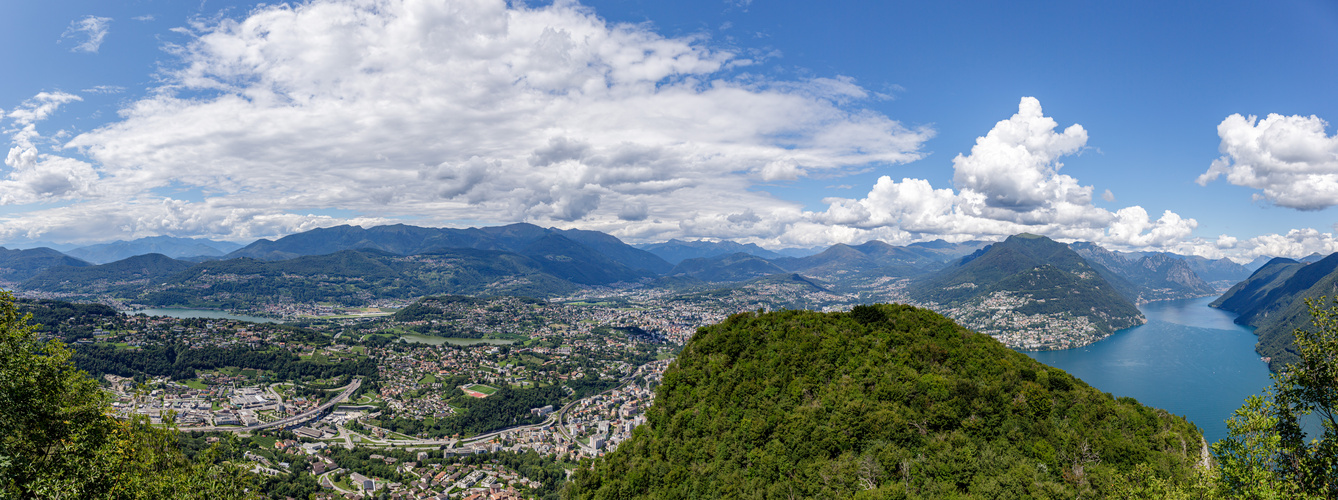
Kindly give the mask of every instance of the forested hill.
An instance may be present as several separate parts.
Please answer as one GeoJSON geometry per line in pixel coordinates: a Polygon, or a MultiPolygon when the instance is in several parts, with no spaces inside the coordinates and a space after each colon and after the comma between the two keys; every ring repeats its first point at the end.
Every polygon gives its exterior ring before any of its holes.
{"type": "Polygon", "coordinates": [[[161,254],[153,253],[130,257],[119,261],[98,265],[77,267],[64,265],[49,268],[23,283],[24,288],[54,292],[71,293],[99,293],[135,290],[154,285],[191,267],[193,263],[173,259],[161,254]]]}
{"type": "MultiPolygon", "coordinates": [[[[908,290],[912,298],[922,303],[934,303],[964,311],[979,311],[990,317],[994,307],[991,302],[1009,306],[1011,310],[1024,315],[1084,317],[1101,337],[1117,330],[1141,324],[1146,320],[1131,300],[1122,294],[1080,255],[1065,245],[1042,236],[1019,234],[977,251],[954,264],[913,284],[908,290]]],[[[976,328],[992,328],[998,325],[978,321],[970,323],[976,328]]]]}
{"type": "Polygon", "coordinates": [[[69,266],[76,267],[89,265],[88,263],[48,248],[42,248],[15,250],[0,247],[0,283],[16,283],[24,281],[49,268],[59,266],[69,266]]]}
{"type": "Polygon", "coordinates": [[[1306,300],[1327,297],[1330,301],[1338,297],[1338,252],[1319,260],[1308,263],[1282,258],[1273,259],[1245,280],[1237,284],[1210,305],[1239,314],[1235,322],[1256,327],[1255,333],[1260,337],[1255,351],[1268,358],[1271,370],[1279,371],[1287,364],[1299,359],[1295,351],[1293,332],[1299,328],[1311,329],[1311,319],[1306,300]]]}
{"type": "Polygon", "coordinates": [[[798,311],[735,315],[723,323],[700,329],[666,373],[644,425],[614,451],[576,474],[570,491],[574,498],[997,498],[1005,497],[1106,498],[1136,465],[1173,484],[1186,481],[1200,455],[1202,434],[1184,419],[1126,398],[1115,399],[1066,373],[1011,350],[986,335],[974,333],[933,312],[902,305],[859,306],[847,314],[798,311]]]}
{"type": "Polygon", "coordinates": [[[521,223],[512,225],[462,229],[421,227],[398,224],[366,228],[345,225],[293,234],[273,241],[263,239],[228,254],[225,258],[251,257],[262,260],[283,260],[301,256],[323,255],[349,249],[373,249],[400,255],[414,255],[441,249],[464,249],[497,250],[521,254],[551,267],[548,272],[574,282],[600,284],[621,280],[632,280],[669,271],[672,266],[653,254],[627,245],[613,236],[594,231],[547,229],[530,224],[521,223]],[[597,274],[587,276],[579,272],[573,275],[563,275],[574,269],[597,274]],[[560,253],[561,258],[551,258],[560,253]]]}
{"type": "Polygon", "coordinates": [[[278,262],[244,258],[192,264],[158,255],[140,256],[108,264],[78,268],[55,267],[23,283],[23,289],[67,293],[93,298],[105,294],[135,303],[156,306],[180,306],[242,309],[278,299],[300,302],[330,302],[348,306],[362,305],[372,298],[409,298],[446,293],[489,295],[503,294],[544,297],[573,291],[579,286],[546,272],[540,263],[521,255],[494,250],[444,249],[405,257],[375,250],[347,250],[327,255],[305,256],[278,262]]]}

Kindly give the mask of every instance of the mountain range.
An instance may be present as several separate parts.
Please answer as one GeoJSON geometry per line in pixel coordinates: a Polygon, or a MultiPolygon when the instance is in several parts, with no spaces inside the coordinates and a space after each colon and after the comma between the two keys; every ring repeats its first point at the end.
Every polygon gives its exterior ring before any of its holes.
{"type": "Polygon", "coordinates": [[[240,249],[243,245],[231,242],[202,239],[155,236],[126,241],[121,241],[85,246],[64,251],[65,254],[95,264],[103,264],[117,261],[136,256],[150,254],[161,254],[175,259],[221,257],[230,252],[240,249]]]}
{"type": "MultiPolygon", "coordinates": [[[[1201,278],[1190,266],[1188,259],[1174,257],[1164,253],[1152,253],[1143,255],[1125,254],[1108,250],[1094,244],[1085,242],[1076,242],[1068,245],[1115,287],[1118,292],[1136,303],[1190,296],[1205,296],[1214,294],[1216,290],[1201,278]]],[[[1249,275],[1246,271],[1241,278],[1249,275]]]]}
{"type": "Polygon", "coordinates": [[[721,241],[717,242],[705,240],[690,241],[671,239],[665,242],[636,245],[637,248],[647,251],[659,257],[672,264],[676,265],[685,260],[703,258],[709,258],[739,253],[756,256],[765,259],[774,259],[787,256],[780,253],[765,249],[755,244],[742,244],[731,241],[721,241]]]}
{"type": "MultiPolygon", "coordinates": [[[[850,303],[905,299],[954,307],[979,307],[1003,293],[1015,299],[1010,312],[1053,319],[1063,311],[1078,311],[1089,329],[1102,334],[1143,321],[1133,305],[1142,301],[1210,295],[1214,288],[1197,275],[1196,268],[1222,278],[1245,269],[1233,263],[1158,253],[1120,253],[1082,242],[1066,246],[1043,237],[1019,235],[999,243],[934,241],[898,246],[875,240],[853,245],[838,244],[808,255],[790,256],[732,242],[677,241],[637,248],[603,232],[546,228],[528,224],[463,229],[419,227],[399,224],[373,227],[341,226],[317,229],[272,240],[262,239],[199,263],[161,253],[144,254],[97,265],[47,249],[0,250],[0,278],[25,290],[68,297],[105,298],[141,305],[247,308],[247,303],[302,302],[320,301],[359,306],[375,300],[446,294],[516,294],[542,298],[564,295],[589,286],[659,286],[704,300],[714,290],[740,304],[757,302],[747,294],[768,290],[812,297],[786,299],[792,307],[825,307],[821,301],[850,303]]],[[[172,248],[175,255],[197,260],[204,246],[222,252],[216,241],[151,238],[80,249],[93,261],[138,248],[172,248]]]]}
{"type": "Polygon", "coordinates": [[[347,225],[317,229],[272,240],[262,239],[226,255],[226,259],[249,257],[261,260],[282,260],[302,256],[323,255],[343,250],[372,249],[402,255],[412,255],[445,248],[464,248],[505,251],[529,256],[541,261],[553,262],[555,266],[571,268],[557,263],[570,261],[557,256],[564,254],[592,266],[608,267],[605,277],[591,277],[579,282],[587,284],[605,283],[609,280],[636,278],[663,273],[671,269],[672,265],[651,253],[629,246],[612,236],[601,232],[571,229],[542,228],[531,224],[519,223],[510,225],[463,229],[418,227],[401,224],[365,228],[347,225]]]}

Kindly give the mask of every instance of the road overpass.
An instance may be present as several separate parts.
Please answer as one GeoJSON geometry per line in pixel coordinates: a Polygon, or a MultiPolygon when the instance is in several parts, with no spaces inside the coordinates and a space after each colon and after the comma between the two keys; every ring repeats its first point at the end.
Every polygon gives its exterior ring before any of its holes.
{"type": "Polygon", "coordinates": [[[296,426],[319,417],[339,403],[344,401],[361,386],[361,379],[354,379],[351,383],[344,387],[342,391],[329,401],[311,410],[298,415],[271,422],[242,427],[203,427],[181,428],[180,431],[199,432],[221,431],[230,432],[248,432],[270,428],[296,426]]]}

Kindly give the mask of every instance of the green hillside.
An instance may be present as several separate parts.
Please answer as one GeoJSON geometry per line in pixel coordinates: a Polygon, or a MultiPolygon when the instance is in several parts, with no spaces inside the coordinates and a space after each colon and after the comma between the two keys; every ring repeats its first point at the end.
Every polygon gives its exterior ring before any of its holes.
{"type": "Polygon", "coordinates": [[[1011,306],[1013,311],[1022,314],[1059,314],[1087,318],[1101,335],[1143,323],[1145,319],[1134,304],[1077,253],[1065,245],[1042,236],[1019,234],[975,252],[956,263],[913,284],[908,290],[912,299],[924,303],[983,310],[982,302],[998,294],[1005,294],[1018,303],[1011,306]]]}
{"type": "Polygon", "coordinates": [[[396,312],[391,318],[396,322],[413,323],[404,327],[410,332],[423,335],[463,338],[483,338],[485,334],[473,326],[480,323],[490,325],[494,331],[498,325],[506,324],[521,328],[537,329],[549,323],[550,319],[545,313],[546,301],[522,297],[500,297],[482,298],[454,295],[424,297],[396,312]]]}
{"type": "Polygon", "coordinates": [[[903,247],[897,247],[875,240],[853,246],[838,243],[820,253],[806,257],[777,259],[773,261],[778,266],[792,272],[799,272],[805,275],[831,281],[857,280],[867,277],[888,276],[913,276],[923,274],[942,267],[942,262],[926,255],[924,251],[918,251],[903,247]]]}
{"type": "Polygon", "coordinates": [[[859,306],[847,314],[800,311],[735,315],[723,323],[700,329],[666,373],[646,423],[616,450],[575,475],[570,493],[576,498],[1100,498],[1113,494],[1123,475],[1137,467],[1173,484],[1187,481],[1202,450],[1201,432],[1181,417],[1098,391],[1059,369],[1050,368],[928,310],[901,305],[859,306]]]}
{"type": "Polygon", "coordinates": [[[32,277],[47,269],[60,266],[81,267],[89,264],[77,258],[71,257],[49,248],[41,248],[14,250],[0,247],[0,283],[19,283],[32,277]]]}
{"type": "Polygon", "coordinates": [[[1270,369],[1278,371],[1299,359],[1294,344],[1294,331],[1299,328],[1311,330],[1311,317],[1306,303],[1307,299],[1338,298],[1338,253],[1308,264],[1282,258],[1274,259],[1243,281],[1237,284],[1210,305],[1238,313],[1237,323],[1256,327],[1255,332],[1259,339],[1256,351],[1269,359],[1270,369]]]}
{"type": "Polygon", "coordinates": [[[99,265],[75,267],[71,266],[60,266],[49,268],[23,283],[22,288],[65,293],[101,293],[140,289],[175,275],[191,267],[192,263],[173,259],[161,254],[154,253],[130,257],[114,262],[99,265]]]}
{"type": "Polygon", "coordinates": [[[377,250],[347,250],[325,255],[305,256],[279,261],[239,258],[192,265],[157,255],[142,256],[93,267],[52,269],[24,283],[25,290],[55,291],[93,298],[105,294],[144,305],[244,309],[261,303],[283,300],[298,302],[326,302],[354,307],[379,298],[408,298],[438,294],[516,295],[543,297],[575,291],[575,284],[547,273],[533,259],[505,251],[463,249],[445,249],[409,256],[397,255],[377,250]]]}
{"type": "Polygon", "coordinates": [[[668,273],[669,276],[686,276],[709,282],[737,282],[775,274],[786,274],[785,270],[762,258],[745,253],[740,252],[706,258],[694,258],[683,260],[668,273]]]}

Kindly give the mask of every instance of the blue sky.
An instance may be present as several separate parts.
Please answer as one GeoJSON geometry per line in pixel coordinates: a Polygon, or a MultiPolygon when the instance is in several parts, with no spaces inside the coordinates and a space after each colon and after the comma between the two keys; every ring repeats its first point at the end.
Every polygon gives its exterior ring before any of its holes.
{"type": "Polygon", "coordinates": [[[11,143],[0,177],[0,242],[46,241],[84,243],[164,234],[243,240],[338,224],[478,225],[517,222],[604,230],[631,242],[720,237],[782,248],[844,242],[991,239],[1022,231],[1093,241],[1115,249],[1155,249],[1236,258],[1333,252],[1338,198],[1338,140],[1330,120],[1338,120],[1338,4],[1327,2],[944,2],[596,1],[572,3],[418,0],[330,0],[271,7],[245,2],[59,1],[14,4],[0,20],[8,76],[0,81],[0,130],[11,143]]]}

